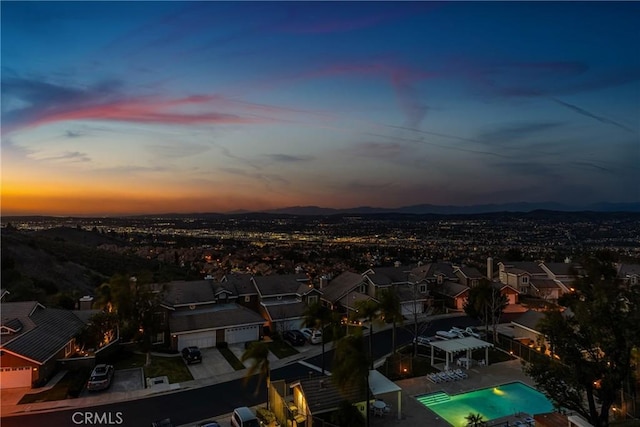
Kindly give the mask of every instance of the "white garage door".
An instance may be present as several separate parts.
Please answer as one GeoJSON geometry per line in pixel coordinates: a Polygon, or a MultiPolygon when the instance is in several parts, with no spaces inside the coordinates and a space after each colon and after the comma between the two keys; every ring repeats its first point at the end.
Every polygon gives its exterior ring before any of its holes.
{"type": "Polygon", "coordinates": [[[253,326],[247,326],[243,327],[231,328],[226,329],[225,334],[225,339],[228,344],[243,343],[243,342],[254,341],[259,339],[259,328],[258,324],[253,326]]]}
{"type": "Polygon", "coordinates": [[[0,368],[0,388],[5,389],[12,388],[27,387],[31,387],[32,372],[31,367],[6,367],[4,368],[0,368]]]}
{"type": "Polygon", "coordinates": [[[208,348],[215,347],[216,343],[216,331],[206,331],[208,332],[203,332],[188,334],[182,334],[178,336],[178,344],[177,349],[181,350],[186,347],[191,346],[197,346],[201,348],[208,348]]]}

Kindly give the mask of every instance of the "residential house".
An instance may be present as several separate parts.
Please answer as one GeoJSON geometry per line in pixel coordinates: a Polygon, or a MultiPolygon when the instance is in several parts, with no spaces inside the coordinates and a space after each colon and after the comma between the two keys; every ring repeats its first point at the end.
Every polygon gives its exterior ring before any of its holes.
{"type": "Polygon", "coordinates": [[[364,415],[370,408],[366,401],[370,402],[374,399],[382,399],[389,400],[388,408],[394,408],[395,415],[398,420],[402,420],[402,389],[376,370],[370,370],[368,381],[369,391],[367,400],[367,393],[356,386],[351,386],[344,390],[339,390],[332,380],[332,376],[313,376],[289,382],[282,380],[272,382],[270,389],[270,406],[281,425],[287,425],[311,427],[315,424],[320,426],[324,425],[320,418],[325,418],[329,414],[337,411],[341,402],[346,401],[353,405],[364,415]]]}
{"type": "Polygon", "coordinates": [[[500,294],[506,297],[509,305],[514,305],[519,303],[519,293],[516,289],[509,285],[503,284],[494,280],[491,284],[494,288],[500,291],[500,294]]]}
{"type": "Polygon", "coordinates": [[[355,301],[371,298],[367,291],[367,286],[362,275],[348,271],[346,271],[330,280],[325,284],[323,279],[321,279],[320,291],[322,292],[321,299],[321,303],[332,310],[344,313],[349,313],[355,310],[355,301]]]}
{"type": "Polygon", "coordinates": [[[541,320],[545,317],[545,313],[540,311],[528,310],[519,316],[510,323],[513,327],[513,339],[521,342],[526,345],[540,346],[546,343],[545,337],[539,330],[538,326],[541,320]]]}
{"type": "Polygon", "coordinates": [[[451,281],[446,281],[436,285],[433,289],[433,293],[444,300],[445,307],[458,311],[464,311],[464,305],[468,299],[470,287],[463,284],[451,281]]]}
{"type": "Polygon", "coordinates": [[[220,282],[210,278],[198,281],[177,281],[166,284],[161,304],[164,309],[166,323],[165,334],[171,347],[177,350],[194,345],[203,348],[213,347],[222,341],[230,344],[258,340],[262,332],[262,326],[265,322],[264,318],[257,313],[237,303],[237,295],[231,281],[220,282]]]}
{"type": "Polygon", "coordinates": [[[71,356],[76,350],[76,339],[86,327],[85,323],[71,311],[51,308],[46,308],[40,303],[33,301],[25,302],[2,302],[0,307],[2,319],[0,327],[0,388],[30,387],[45,383],[56,372],[58,360],[71,356]]]}
{"type": "Polygon", "coordinates": [[[626,287],[640,285],[640,264],[617,264],[617,275],[618,279],[622,280],[623,285],[628,286],[626,287]]]}
{"type": "Polygon", "coordinates": [[[416,277],[412,273],[412,269],[402,267],[398,265],[392,267],[378,267],[367,270],[362,275],[364,280],[367,285],[368,295],[375,298],[379,296],[381,291],[387,290],[391,290],[396,293],[400,303],[401,314],[404,316],[413,316],[415,313],[419,315],[425,312],[430,305],[431,300],[428,294],[426,283],[419,284],[410,281],[416,277]]]}
{"type": "Polygon", "coordinates": [[[480,284],[485,277],[480,271],[473,267],[462,266],[460,267],[454,267],[453,272],[458,279],[460,283],[469,287],[474,287],[480,284]]]}
{"type": "Polygon", "coordinates": [[[560,282],[556,280],[548,278],[536,278],[531,278],[529,285],[529,295],[539,297],[545,300],[556,301],[562,293],[560,282]]]}
{"type": "Polygon", "coordinates": [[[260,299],[257,291],[252,279],[252,275],[241,273],[230,273],[220,277],[219,282],[227,289],[232,291],[235,296],[235,302],[254,311],[258,312],[260,308],[260,299]]]}
{"type": "Polygon", "coordinates": [[[547,273],[540,267],[540,263],[536,262],[511,262],[507,263],[503,262],[498,262],[499,272],[499,281],[504,284],[510,285],[516,289],[522,294],[529,294],[530,288],[530,281],[534,278],[543,279],[548,278],[547,273]]]}
{"type": "Polygon", "coordinates": [[[272,382],[270,396],[277,395],[273,400],[281,403],[270,406],[283,426],[289,420],[297,422],[288,425],[302,425],[306,427],[321,426],[323,422],[317,422],[314,418],[329,414],[337,411],[341,402],[347,401],[358,406],[361,411],[366,409],[367,394],[365,390],[360,390],[357,386],[353,386],[341,392],[333,382],[331,376],[313,376],[288,383],[282,380],[272,382]]]}
{"type": "Polygon", "coordinates": [[[260,300],[260,313],[266,321],[270,331],[281,332],[292,329],[300,329],[304,320],[304,315],[309,305],[319,302],[321,291],[315,288],[308,277],[303,273],[297,274],[262,276],[256,276],[251,279],[260,300]]]}

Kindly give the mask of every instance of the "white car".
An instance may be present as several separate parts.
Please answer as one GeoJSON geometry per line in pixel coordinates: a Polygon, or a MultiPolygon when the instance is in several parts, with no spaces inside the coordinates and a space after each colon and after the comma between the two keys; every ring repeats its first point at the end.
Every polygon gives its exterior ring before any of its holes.
{"type": "Polygon", "coordinates": [[[307,328],[302,328],[300,330],[311,344],[317,344],[322,343],[322,333],[320,330],[307,328]]]}

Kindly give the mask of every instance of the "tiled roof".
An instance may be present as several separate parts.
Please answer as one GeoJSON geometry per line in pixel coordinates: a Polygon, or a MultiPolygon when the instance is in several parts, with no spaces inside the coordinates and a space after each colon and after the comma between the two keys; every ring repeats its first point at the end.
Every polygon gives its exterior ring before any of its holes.
{"type": "Polygon", "coordinates": [[[414,286],[407,284],[395,284],[392,288],[401,303],[414,300],[419,301],[423,301],[427,299],[427,295],[419,292],[419,289],[415,289],[414,293],[414,286]]]}
{"type": "Polygon", "coordinates": [[[373,274],[369,273],[365,273],[371,282],[377,285],[389,285],[393,283],[404,283],[408,281],[409,274],[410,270],[405,267],[381,267],[371,269],[373,274]]]}
{"type": "Polygon", "coordinates": [[[448,278],[454,278],[456,277],[453,271],[453,266],[449,263],[430,263],[430,269],[429,274],[432,276],[436,276],[441,274],[448,278]]]}
{"type": "Polygon", "coordinates": [[[520,325],[532,330],[537,331],[538,324],[545,316],[544,312],[541,312],[532,310],[528,310],[528,311],[517,317],[512,323],[520,325]]]}
{"type": "Polygon", "coordinates": [[[215,299],[211,280],[199,280],[197,281],[174,281],[166,284],[163,300],[166,304],[171,306],[189,304],[194,304],[214,301],[215,299]]]}
{"type": "Polygon", "coordinates": [[[555,280],[553,279],[546,279],[532,278],[530,282],[531,285],[538,289],[552,289],[559,288],[559,286],[555,280]]]}
{"type": "Polygon", "coordinates": [[[226,283],[228,288],[234,291],[239,296],[249,295],[253,295],[257,294],[257,291],[251,280],[252,276],[249,274],[240,274],[234,273],[225,275],[221,282],[226,283]]]}
{"type": "Polygon", "coordinates": [[[425,264],[423,265],[417,266],[411,269],[409,275],[409,280],[412,282],[419,282],[425,280],[427,277],[431,268],[431,264],[425,264]]]}
{"type": "Polygon", "coordinates": [[[349,308],[354,309],[356,304],[361,301],[372,300],[373,298],[366,294],[354,291],[355,292],[350,292],[346,294],[341,298],[337,301],[344,307],[348,307],[349,308]]]}
{"type": "Polygon", "coordinates": [[[217,329],[239,325],[260,324],[266,322],[263,317],[251,310],[236,304],[216,304],[202,308],[197,308],[190,310],[177,311],[172,313],[169,320],[170,332],[175,332],[194,331],[206,329],[217,329]]]}
{"type": "Polygon", "coordinates": [[[48,308],[42,308],[34,312],[30,317],[35,326],[27,332],[21,334],[15,339],[3,345],[3,349],[13,352],[31,360],[41,363],[45,362],[58,353],[69,341],[80,333],[86,325],[73,313],[67,310],[48,308]]]}
{"type": "Polygon", "coordinates": [[[35,301],[28,301],[26,302],[3,302],[0,306],[1,324],[15,330],[11,325],[16,325],[16,321],[19,321],[22,327],[15,334],[5,335],[0,335],[0,345],[3,345],[18,337],[19,335],[24,334],[32,329],[36,326],[30,316],[34,311],[44,309],[44,307],[35,301]]]}
{"type": "Polygon", "coordinates": [[[481,273],[474,267],[463,266],[458,268],[467,278],[480,278],[484,277],[482,273],[481,273]]]}
{"type": "Polygon", "coordinates": [[[265,297],[290,294],[296,294],[300,286],[300,284],[309,280],[305,274],[290,274],[288,275],[253,276],[253,280],[260,296],[265,297]]]}
{"type": "Polygon", "coordinates": [[[572,263],[560,263],[556,262],[554,263],[550,263],[544,262],[543,265],[550,271],[555,275],[567,276],[571,276],[573,273],[573,269],[580,267],[576,264],[572,263]]]}
{"type": "Polygon", "coordinates": [[[323,294],[323,299],[334,303],[348,292],[363,283],[363,278],[361,275],[347,271],[342,273],[333,279],[321,290],[323,294]]]}
{"type": "Polygon", "coordinates": [[[291,303],[277,304],[264,306],[271,320],[276,321],[290,319],[295,319],[303,317],[308,307],[306,303],[302,302],[293,302],[291,303]]]}
{"type": "Polygon", "coordinates": [[[460,295],[471,288],[467,286],[456,282],[446,281],[438,285],[437,284],[433,291],[449,297],[456,297],[460,295]]]}
{"type": "Polygon", "coordinates": [[[314,377],[306,379],[301,379],[298,383],[306,400],[310,413],[315,415],[335,410],[344,399],[352,403],[366,401],[366,390],[360,390],[355,386],[349,387],[346,391],[342,392],[334,385],[330,376],[314,377]]]}
{"type": "Polygon", "coordinates": [[[522,261],[520,262],[503,262],[505,268],[509,267],[527,272],[534,275],[542,275],[542,274],[546,275],[546,272],[540,267],[539,263],[530,261],[522,261]]]}

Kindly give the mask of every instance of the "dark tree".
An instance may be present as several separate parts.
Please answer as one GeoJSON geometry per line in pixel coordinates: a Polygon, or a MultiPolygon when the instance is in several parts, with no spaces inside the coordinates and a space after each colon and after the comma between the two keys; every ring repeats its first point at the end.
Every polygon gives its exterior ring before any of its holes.
{"type": "Polygon", "coordinates": [[[543,391],[560,406],[577,412],[597,427],[609,426],[609,412],[621,390],[632,378],[632,349],[640,344],[640,290],[638,286],[633,287],[621,286],[616,279],[616,271],[611,261],[591,258],[583,261],[584,271],[574,282],[574,292],[563,297],[560,302],[568,308],[563,312],[559,310],[549,312],[538,328],[547,338],[552,356],[538,358],[525,366],[525,370],[543,391]]]}
{"type": "Polygon", "coordinates": [[[508,298],[501,294],[499,289],[492,286],[490,282],[486,281],[482,281],[479,285],[470,289],[468,298],[464,305],[464,310],[466,314],[473,318],[479,319],[485,327],[485,331],[488,337],[489,326],[493,333],[494,343],[497,337],[497,325],[504,310],[508,304],[508,298]]]}

